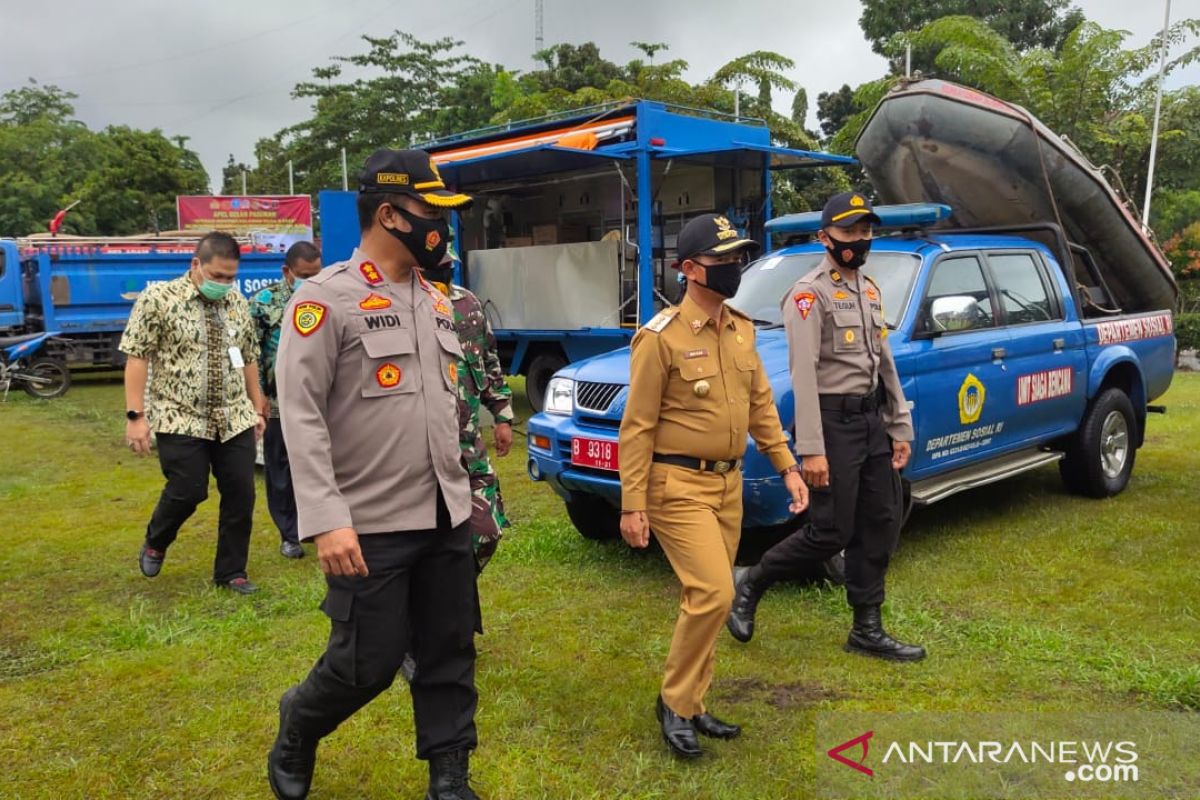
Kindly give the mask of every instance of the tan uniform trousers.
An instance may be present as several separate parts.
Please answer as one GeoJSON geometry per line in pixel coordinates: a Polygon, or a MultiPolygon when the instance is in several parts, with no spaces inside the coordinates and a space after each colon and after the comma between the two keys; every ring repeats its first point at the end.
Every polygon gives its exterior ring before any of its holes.
{"type": "Polygon", "coordinates": [[[649,524],[682,585],[680,608],[666,664],[662,695],[665,705],[687,719],[706,712],[703,699],[711,683],[717,638],[728,616],[734,595],[733,567],[740,537],[742,514],[742,472],[737,469],[724,474],[702,472],[672,465],[653,463],[649,475],[647,501],[649,524]]]}

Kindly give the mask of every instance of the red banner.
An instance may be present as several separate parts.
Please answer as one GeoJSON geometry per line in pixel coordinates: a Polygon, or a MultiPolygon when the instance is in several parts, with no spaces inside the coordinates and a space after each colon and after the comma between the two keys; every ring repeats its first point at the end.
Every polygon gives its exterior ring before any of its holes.
{"type": "Polygon", "coordinates": [[[312,239],[312,214],[311,199],[308,195],[294,196],[177,196],[179,229],[204,231],[217,230],[238,234],[264,233],[289,234],[294,238],[312,239]]]}

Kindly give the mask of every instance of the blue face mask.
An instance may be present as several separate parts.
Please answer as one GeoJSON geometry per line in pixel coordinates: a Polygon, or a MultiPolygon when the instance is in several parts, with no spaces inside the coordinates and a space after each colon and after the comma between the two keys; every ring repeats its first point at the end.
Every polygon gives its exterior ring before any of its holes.
{"type": "Polygon", "coordinates": [[[306,279],[293,275],[291,285],[292,291],[298,290],[301,285],[306,279]]]}
{"type": "Polygon", "coordinates": [[[203,281],[198,288],[201,294],[207,299],[211,301],[219,301],[233,288],[232,283],[223,283],[212,280],[206,276],[202,266],[200,271],[203,281]]]}

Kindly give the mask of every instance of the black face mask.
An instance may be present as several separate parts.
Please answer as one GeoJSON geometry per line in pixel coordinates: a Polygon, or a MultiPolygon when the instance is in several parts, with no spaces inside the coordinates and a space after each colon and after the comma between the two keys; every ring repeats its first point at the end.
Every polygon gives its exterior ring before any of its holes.
{"type": "Polygon", "coordinates": [[[417,216],[393,204],[392,208],[407,221],[411,229],[407,232],[385,227],[385,230],[403,244],[413,255],[418,265],[432,280],[437,280],[427,273],[437,269],[447,250],[449,239],[449,226],[445,219],[428,219],[417,216]]]}
{"type": "Polygon", "coordinates": [[[700,264],[705,270],[705,287],[726,298],[731,298],[736,295],[740,285],[742,264],[738,262],[711,266],[700,264]]]}
{"type": "Polygon", "coordinates": [[[858,269],[864,264],[872,245],[872,239],[860,239],[844,242],[829,237],[834,246],[826,245],[826,250],[837,265],[847,269],[858,269]]]}

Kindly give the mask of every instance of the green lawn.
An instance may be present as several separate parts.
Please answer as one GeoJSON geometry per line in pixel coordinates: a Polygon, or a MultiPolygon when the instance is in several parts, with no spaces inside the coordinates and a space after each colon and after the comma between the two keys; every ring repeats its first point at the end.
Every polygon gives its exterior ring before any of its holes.
{"type": "MultiPolygon", "coordinates": [[[[898,634],[926,644],[930,659],[902,667],[843,653],[849,617],[841,591],[791,585],[772,592],[761,606],[759,636],[745,647],[722,635],[710,707],[747,728],[741,740],[711,744],[700,763],[677,763],[665,753],[651,712],[677,604],[677,585],[661,555],[579,538],[550,489],[527,480],[520,450],[499,465],[514,527],[481,581],[487,635],[479,640],[480,746],[472,767],[484,798],[791,798],[814,794],[814,713],[833,710],[1047,711],[1200,710],[1197,584],[1200,580],[1197,474],[1200,469],[1200,375],[1179,375],[1164,401],[1171,413],[1153,417],[1129,490],[1108,502],[1066,496],[1053,467],[955,498],[912,517],[889,577],[888,621],[898,634]]],[[[80,379],[64,398],[43,403],[15,393],[0,410],[6,454],[0,472],[0,570],[0,798],[265,798],[265,756],[275,732],[277,696],[304,675],[322,649],[329,626],[317,607],[324,585],[314,559],[284,561],[260,491],[249,573],[263,591],[248,599],[209,588],[217,508],[211,498],[185,527],[159,579],[141,578],[134,558],[162,481],[155,459],[136,459],[124,448],[120,383],[104,376],[80,379]]],[[[401,681],[321,745],[313,798],[422,797],[426,766],[414,760],[409,697],[401,681]]]]}

